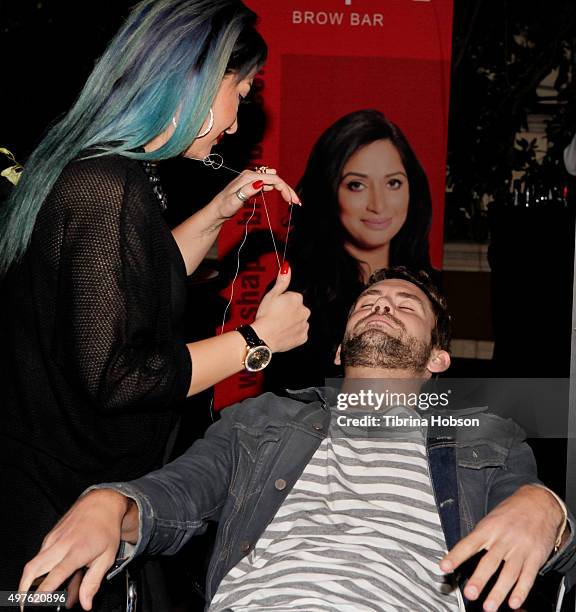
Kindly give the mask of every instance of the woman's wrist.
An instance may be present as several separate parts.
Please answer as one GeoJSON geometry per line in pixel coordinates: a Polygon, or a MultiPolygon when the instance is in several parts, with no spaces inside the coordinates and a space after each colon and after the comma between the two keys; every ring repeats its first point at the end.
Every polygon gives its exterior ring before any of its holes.
{"type": "Polygon", "coordinates": [[[222,224],[233,217],[235,213],[226,215],[224,212],[225,207],[225,199],[222,193],[214,197],[212,201],[207,205],[206,209],[210,212],[212,224],[222,224]]]}
{"type": "Polygon", "coordinates": [[[264,341],[273,353],[276,352],[276,347],[275,338],[269,327],[262,321],[261,317],[250,324],[259,338],[264,341]]]}
{"type": "Polygon", "coordinates": [[[200,212],[204,218],[203,223],[204,228],[202,233],[209,234],[219,231],[224,223],[229,219],[221,214],[220,206],[218,203],[218,196],[207,205],[200,212]]]}

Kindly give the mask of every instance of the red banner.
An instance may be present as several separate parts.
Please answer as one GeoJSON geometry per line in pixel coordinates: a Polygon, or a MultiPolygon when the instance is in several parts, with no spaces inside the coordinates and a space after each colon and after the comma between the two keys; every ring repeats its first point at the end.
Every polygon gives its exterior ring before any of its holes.
{"type": "MultiPolygon", "coordinates": [[[[429,177],[433,203],[433,220],[430,244],[432,264],[439,269],[442,264],[443,224],[453,0],[245,0],[260,17],[260,29],[269,46],[269,59],[262,75],[264,104],[267,118],[267,128],[262,145],[261,163],[276,168],[284,179],[294,186],[303,173],[311,148],[323,131],[339,118],[352,111],[368,108],[380,110],[403,130],[429,177]]],[[[233,303],[227,330],[252,321],[264,290],[277,271],[276,257],[265,256],[245,270],[235,282],[233,303]]],[[[258,376],[245,372],[217,386],[216,405],[221,407],[258,393],[260,385],[258,376]]],[[[219,256],[239,245],[251,206],[233,222],[226,225],[219,242],[219,256]]],[[[273,227],[281,238],[285,236],[286,204],[271,192],[265,196],[273,227]]],[[[249,228],[268,230],[266,215],[260,200],[249,228]]]]}

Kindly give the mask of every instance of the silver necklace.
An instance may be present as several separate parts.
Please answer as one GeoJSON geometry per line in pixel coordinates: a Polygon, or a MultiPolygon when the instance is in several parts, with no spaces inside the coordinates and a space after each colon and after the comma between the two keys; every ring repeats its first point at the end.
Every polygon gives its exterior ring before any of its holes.
{"type": "Polygon", "coordinates": [[[160,178],[158,171],[157,164],[154,162],[146,160],[140,160],[141,165],[147,177],[153,192],[160,205],[162,211],[167,211],[168,199],[166,194],[162,187],[160,178]]]}

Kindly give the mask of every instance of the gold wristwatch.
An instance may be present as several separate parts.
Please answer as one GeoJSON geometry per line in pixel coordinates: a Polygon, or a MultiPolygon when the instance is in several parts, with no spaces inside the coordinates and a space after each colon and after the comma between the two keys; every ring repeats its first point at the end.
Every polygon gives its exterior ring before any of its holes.
{"type": "Polygon", "coordinates": [[[249,325],[242,325],[236,329],[244,338],[246,342],[246,355],[243,362],[244,367],[247,371],[256,372],[263,370],[270,362],[272,357],[272,351],[263,340],[259,338],[254,329],[249,325]]]}

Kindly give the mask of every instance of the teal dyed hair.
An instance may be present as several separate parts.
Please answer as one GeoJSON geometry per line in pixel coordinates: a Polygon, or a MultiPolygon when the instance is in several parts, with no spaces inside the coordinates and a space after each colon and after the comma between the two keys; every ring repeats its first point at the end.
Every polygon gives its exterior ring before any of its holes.
{"type": "Polygon", "coordinates": [[[98,61],[71,110],[51,128],[28,160],[18,185],[2,208],[0,215],[0,274],[5,273],[12,264],[21,258],[28,246],[38,212],[64,167],[84,152],[85,156],[116,154],[139,159],[168,159],[184,152],[198,135],[225,74],[233,71],[241,79],[265,61],[266,45],[254,28],[256,15],[239,0],[145,0],[137,5],[98,61]],[[170,139],[158,149],[148,153],[135,151],[166,129],[177,112],[179,117],[178,125],[170,139]]]}

